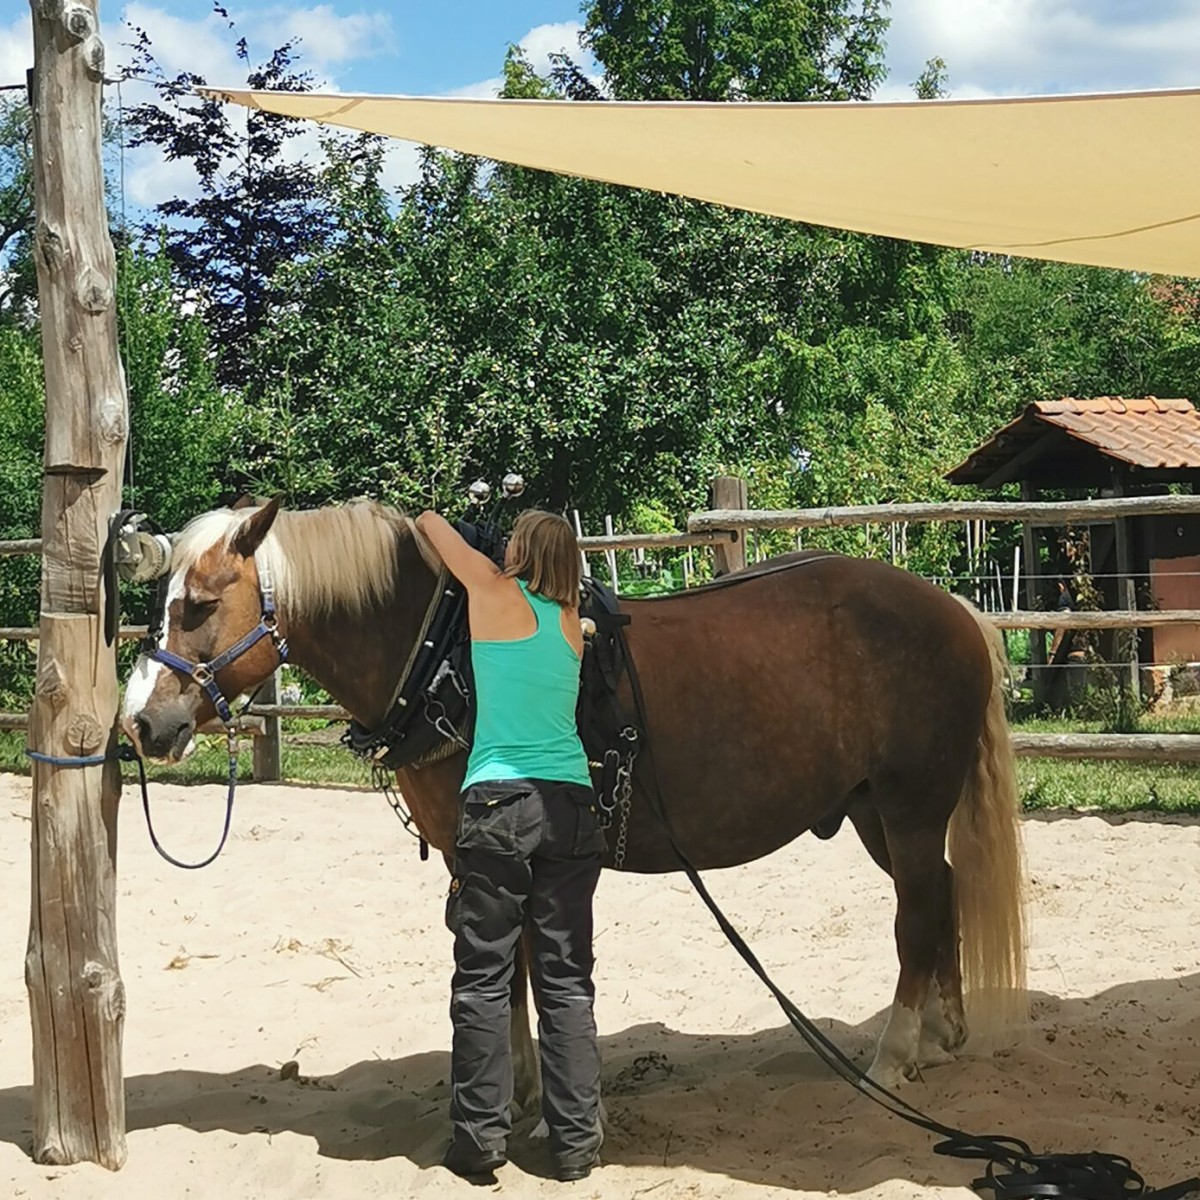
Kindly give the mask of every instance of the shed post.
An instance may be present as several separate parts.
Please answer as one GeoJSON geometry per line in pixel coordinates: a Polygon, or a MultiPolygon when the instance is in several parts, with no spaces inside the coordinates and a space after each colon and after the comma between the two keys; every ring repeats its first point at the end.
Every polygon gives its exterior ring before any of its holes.
{"type": "Polygon", "coordinates": [[[115,648],[104,643],[105,598],[99,566],[110,516],[119,508],[128,419],[124,376],[118,352],[114,259],[105,206],[101,160],[103,55],[95,0],[31,0],[35,66],[29,77],[34,141],[35,246],[45,378],[46,422],[42,516],[41,610],[36,685],[29,726],[29,748],[55,758],[98,757],[92,766],[32,762],[32,885],[30,933],[25,966],[33,1029],[33,1156],[41,1164],[93,1161],[114,1170],[126,1160],[125,1103],[121,1055],[125,995],[116,957],[115,870],[120,773],[115,755],[118,693],[115,648]]]}
{"type": "MultiPolygon", "coordinates": [[[[1114,523],[1117,570],[1118,605],[1132,612],[1137,610],[1136,584],[1133,562],[1133,524],[1131,518],[1116,518],[1114,523]]],[[[1138,630],[1130,630],[1124,638],[1118,633],[1116,640],[1117,645],[1124,645],[1127,655],[1130,695],[1134,704],[1138,704],[1141,697],[1138,630]]],[[[1124,470],[1114,466],[1113,475],[1113,496],[1123,497],[1128,495],[1128,480],[1124,470]]]]}
{"type": "MultiPolygon", "coordinates": [[[[1026,568],[1025,583],[1026,608],[1031,611],[1036,609],[1038,600],[1038,582],[1040,562],[1037,550],[1036,528],[1030,520],[1022,522],[1023,549],[1026,568]]],[[[1038,706],[1044,701],[1046,693],[1046,647],[1044,630],[1030,630],[1031,682],[1034,706],[1038,706]]],[[[1021,486],[1021,501],[1032,502],[1036,500],[1037,488],[1031,483],[1023,479],[1021,486]]]]}

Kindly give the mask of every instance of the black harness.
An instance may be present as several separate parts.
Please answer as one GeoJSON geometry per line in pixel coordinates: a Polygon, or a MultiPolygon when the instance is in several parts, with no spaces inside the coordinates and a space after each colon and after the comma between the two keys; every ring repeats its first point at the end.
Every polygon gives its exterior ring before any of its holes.
{"type": "MultiPolygon", "coordinates": [[[[471,746],[475,714],[475,701],[465,588],[443,570],[439,577],[415,645],[384,721],[372,729],[352,719],[342,737],[343,744],[371,765],[375,786],[383,792],[407,830],[420,839],[423,858],[428,849],[391,784],[392,771],[429,766],[471,746]]],[[[623,857],[634,764],[640,743],[640,732],[620,706],[617,693],[628,659],[621,630],[630,618],[619,613],[616,598],[607,587],[584,577],[579,612],[586,628],[576,720],[592,774],[604,825],[621,817],[617,865],[623,857]]],[[[468,544],[501,565],[507,540],[494,524],[459,522],[456,527],[468,544]]]]}
{"type": "MultiPolygon", "coordinates": [[[[442,568],[413,650],[397,685],[395,696],[384,720],[374,730],[352,719],[341,740],[351,751],[371,764],[377,776],[400,769],[428,765],[470,745],[474,717],[466,590],[442,568]]],[[[501,566],[507,541],[495,525],[459,522],[456,527],[468,544],[501,566]]]]}

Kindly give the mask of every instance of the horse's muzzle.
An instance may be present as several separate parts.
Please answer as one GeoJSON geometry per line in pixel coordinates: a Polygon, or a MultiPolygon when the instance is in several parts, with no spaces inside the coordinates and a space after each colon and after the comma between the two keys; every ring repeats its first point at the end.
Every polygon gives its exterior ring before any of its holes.
{"type": "Polygon", "coordinates": [[[158,706],[153,710],[145,709],[126,718],[125,724],[130,737],[145,758],[177,762],[185,756],[191,744],[195,730],[193,715],[183,703],[175,702],[158,706]]]}

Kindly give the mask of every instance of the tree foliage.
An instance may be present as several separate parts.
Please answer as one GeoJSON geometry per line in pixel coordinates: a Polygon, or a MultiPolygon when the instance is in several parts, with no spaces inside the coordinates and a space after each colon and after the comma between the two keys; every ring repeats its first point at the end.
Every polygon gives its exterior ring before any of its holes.
{"type": "Polygon", "coordinates": [[[0,323],[26,320],[36,292],[36,281],[31,249],[34,213],[32,158],[32,127],[30,110],[26,99],[0,95],[0,323]]]}
{"type": "MultiPolygon", "coordinates": [[[[296,125],[203,102],[191,94],[198,77],[157,74],[156,99],[128,116],[136,141],[194,165],[199,195],[165,201],[152,224],[121,246],[119,312],[133,416],[131,498],[173,526],[239,488],[281,493],[296,506],[367,494],[409,507],[459,508],[469,480],[522,470],[535,503],[580,510],[591,530],[608,514],[630,525],[670,526],[704,503],[715,472],[743,473],[756,506],[824,505],[930,499],[949,494],[943,473],[1030,400],[1069,394],[1195,395],[1200,351],[1200,292],[1189,282],[963,253],[818,228],[674,198],[425,150],[419,180],[394,197],[383,186],[383,146],[372,139],[329,138],[313,162],[295,162],[296,125]]],[[[592,0],[585,9],[585,40],[605,73],[599,82],[562,54],[541,77],[515,48],[504,62],[504,95],[562,101],[641,98],[714,100],[867,98],[881,80],[887,5],[880,0],[592,0]]],[[[36,533],[42,412],[39,347],[28,320],[0,322],[0,536],[36,533]]],[[[0,120],[0,235],[16,222],[10,246],[29,236],[21,199],[28,154],[19,115],[0,120]]],[[[36,602],[36,569],[0,563],[0,623],[26,623],[36,602]]],[[[296,45],[285,44],[260,65],[236,42],[251,86],[306,88],[296,45]]],[[[907,564],[929,573],[948,573],[960,552],[951,529],[911,530],[907,564]]],[[[825,543],[855,553],[887,552],[878,530],[822,533],[825,543]]],[[[944,94],[949,72],[933,57],[914,87],[926,98],[944,94]]],[[[0,691],[21,673],[13,647],[0,664],[0,691]]],[[[139,34],[137,70],[154,75],[153,46],[139,34]]]]}
{"type": "Polygon", "coordinates": [[[618,99],[693,100],[843,100],[868,98],[884,76],[883,38],[887,28],[887,0],[593,0],[586,8],[583,41],[602,67],[612,95],[618,99]]]}
{"type": "MultiPolygon", "coordinates": [[[[328,208],[316,199],[317,166],[288,154],[288,144],[305,131],[299,122],[261,112],[238,109],[199,97],[193,90],[207,81],[191,71],[167,78],[157,61],[146,31],[135,27],[131,74],[151,80],[157,99],[133,106],[126,115],[131,147],[155,146],[168,161],[186,162],[194,168],[197,196],[174,196],[155,205],[156,219],[142,231],[151,241],[161,240],[178,278],[204,306],[212,338],[219,351],[218,370],[223,382],[244,382],[246,340],[258,331],[276,300],[273,279],[283,266],[321,247],[330,230],[328,208]]],[[[228,22],[248,88],[299,91],[311,88],[311,74],[297,68],[297,43],[285,41],[263,62],[253,62],[247,42],[228,22]]],[[[214,11],[228,21],[227,11],[214,2],[214,11]]]]}

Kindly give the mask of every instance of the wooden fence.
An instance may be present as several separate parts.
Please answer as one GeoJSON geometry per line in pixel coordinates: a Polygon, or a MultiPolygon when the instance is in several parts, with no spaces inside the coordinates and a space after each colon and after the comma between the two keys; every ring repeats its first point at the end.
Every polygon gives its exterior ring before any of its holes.
{"type": "MultiPolygon", "coordinates": [[[[712,547],[719,555],[718,567],[728,571],[746,564],[745,537],[746,531],[807,529],[934,522],[1009,521],[1044,526],[1102,523],[1130,516],[1200,514],[1200,496],[1158,496],[1063,502],[958,502],[861,506],[799,510],[754,510],[746,508],[718,508],[692,515],[685,533],[613,534],[580,537],[580,546],[585,555],[605,555],[615,579],[614,552],[712,547]]],[[[1200,735],[1013,734],[1014,751],[1020,756],[1077,759],[1119,759],[1150,762],[1200,762],[1200,735]]],[[[1134,630],[1178,624],[1200,625],[1200,610],[1125,610],[1048,612],[1016,610],[986,614],[997,627],[1008,630],[1134,630]]],[[[349,715],[338,705],[282,704],[273,695],[247,707],[242,730],[255,738],[255,779],[279,779],[279,718],[346,720],[349,715]]],[[[40,553],[38,538],[0,542],[0,555],[40,553]]],[[[38,637],[37,628],[0,626],[0,640],[32,640],[38,637]]],[[[744,484],[739,480],[724,480],[714,491],[719,503],[723,494],[744,502],[744,484]]],[[[0,730],[25,728],[28,714],[0,712],[0,730]]],[[[122,639],[144,637],[145,627],[127,626],[120,629],[122,639]]]]}

